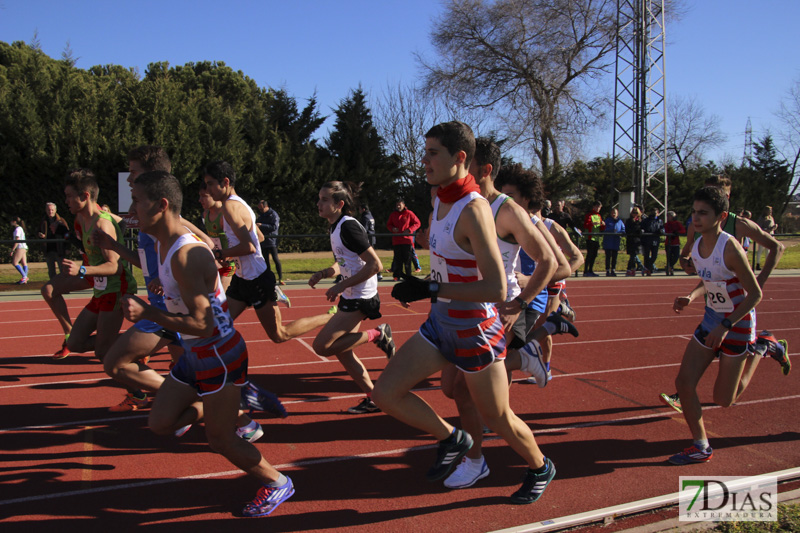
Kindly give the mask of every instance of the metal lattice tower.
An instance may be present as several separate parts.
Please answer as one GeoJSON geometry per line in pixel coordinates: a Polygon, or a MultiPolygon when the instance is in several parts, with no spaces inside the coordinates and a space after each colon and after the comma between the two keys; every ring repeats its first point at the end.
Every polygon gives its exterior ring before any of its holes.
{"type": "Polygon", "coordinates": [[[742,166],[748,165],[753,155],[752,127],[750,118],[749,116],[746,124],[745,135],[744,152],[742,162],[742,166]]]}
{"type": "Polygon", "coordinates": [[[620,188],[629,181],[633,189],[635,202],[644,205],[646,197],[652,198],[665,211],[668,207],[667,148],[666,138],[665,49],[664,0],[617,0],[618,33],[616,47],[616,72],[614,118],[614,145],[612,155],[615,163],[614,180],[615,187],[620,188]],[[632,161],[632,172],[625,177],[619,165],[626,159],[632,161]]]}

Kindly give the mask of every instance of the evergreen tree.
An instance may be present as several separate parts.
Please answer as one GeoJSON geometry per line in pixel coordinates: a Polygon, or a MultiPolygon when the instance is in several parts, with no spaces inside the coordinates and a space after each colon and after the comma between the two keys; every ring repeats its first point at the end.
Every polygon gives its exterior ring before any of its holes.
{"type": "MultiPolygon", "coordinates": [[[[365,93],[359,88],[351,92],[350,96],[342,101],[335,111],[336,120],[325,146],[337,162],[331,179],[363,183],[361,199],[369,204],[377,221],[377,226],[382,227],[381,220],[386,220],[393,209],[397,196],[413,191],[400,191],[398,185],[400,173],[398,158],[385,154],[383,140],[378,133],[373,121],[372,113],[367,105],[365,93]]],[[[416,212],[427,212],[430,196],[420,197],[415,196],[405,198],[407,206],[416,212]]]]}
{"type": "Polygon", "coordinates": [[[731,208],[735,213],[742,209],[750,210],[754,215],[763,212],[764,207],[768,205],[773,207],[776,220],[780,220],[789,191],[792,178],[789,165],[784,159],[779,158],[771,135],[766,135],[760,142],[754,143],[754,157],[749,159],[745,165],[730,172],[733,185],[731,199],[731,208]]]}

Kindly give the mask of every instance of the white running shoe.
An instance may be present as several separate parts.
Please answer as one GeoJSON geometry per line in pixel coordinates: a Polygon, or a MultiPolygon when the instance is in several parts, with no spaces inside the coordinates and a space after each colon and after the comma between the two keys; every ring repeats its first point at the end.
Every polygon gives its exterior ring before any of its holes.
{"type": "Polygon", "coordinates": [[[291,304],[290,300],[282,290],[276,284],[275,291],[278,303],[284,304],[287,308],[291,308],[291,304]]]}
{"type": "Polygon", "coordinates": [[[252,421],[256,424],[254,428],[248,428],[248,426],[241,427],[236,429],[237,436],[251,443],[256,441],[263,436],[264,432],[260,424],[254,421],[252,421]]]}
{"type": "Polygon", "coordinates": [[[455,489],[466,488],[471,486],[481,479],[485,478],[489,475],[490,471],[484,457],[481,457],[481,463],[477,466],[470,458],[464,457],[459,465],[457,465],[452,474],[444,480],[444,485],[448,488],[455,489]]]}
{"type": "Polygon", "coordinates": [[[541,345],[535,340],[533,340],[519,349],[521,360],[521,371],[526,374],[535,378],[537,386],[544,388],[548,382],[549,373],[541,359],[542,354],[541,345]]]}

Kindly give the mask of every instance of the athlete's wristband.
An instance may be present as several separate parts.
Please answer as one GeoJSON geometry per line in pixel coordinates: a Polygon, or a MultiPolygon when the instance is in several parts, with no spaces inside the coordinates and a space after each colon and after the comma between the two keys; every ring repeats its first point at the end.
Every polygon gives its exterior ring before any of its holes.
{"type": "Polygon", "coordinates": [[[437,303],[438,295],[438,293],[440,289],[440,285],[439,283],[435,281],[431,281],[430,283],[429,281],[429,289],[431,296],[431,303],[437,303]]]}
{"type": "Polygon", "coordinates": [[[728,318],[725,318],[719,323],[728,330],[731,330],[733,326],[731,322],[728,318]]]}
{"type": "Polygon", "coordinates": [[[79,271],[78,275],[79,279],[84,279],[86,272],[86,268],[83,264],[79,269],[79,271]]]}

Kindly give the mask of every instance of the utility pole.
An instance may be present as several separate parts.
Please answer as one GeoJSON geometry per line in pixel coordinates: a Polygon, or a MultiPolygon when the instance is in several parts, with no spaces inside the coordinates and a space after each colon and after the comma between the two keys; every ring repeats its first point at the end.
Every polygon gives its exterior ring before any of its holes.
{"type": "MultiPolygon", "coordinates": [[[[663,211],[668,209],[667,145],[666,140],[665,51],[664,0],[617,0],[617,13],[618,31],[616,45],[616,72],[614,118],[614,145],[612,155],[614,163],[614,186],[616,190],[632,188],[634,201],[644,206],[647,199],[652,199],[663,211]],[[619,165],[628,159],[632,164],[632,171],[625,176],[619,165]]],[[[621,194],[620,208],[624,207],[621,194]]]]}

